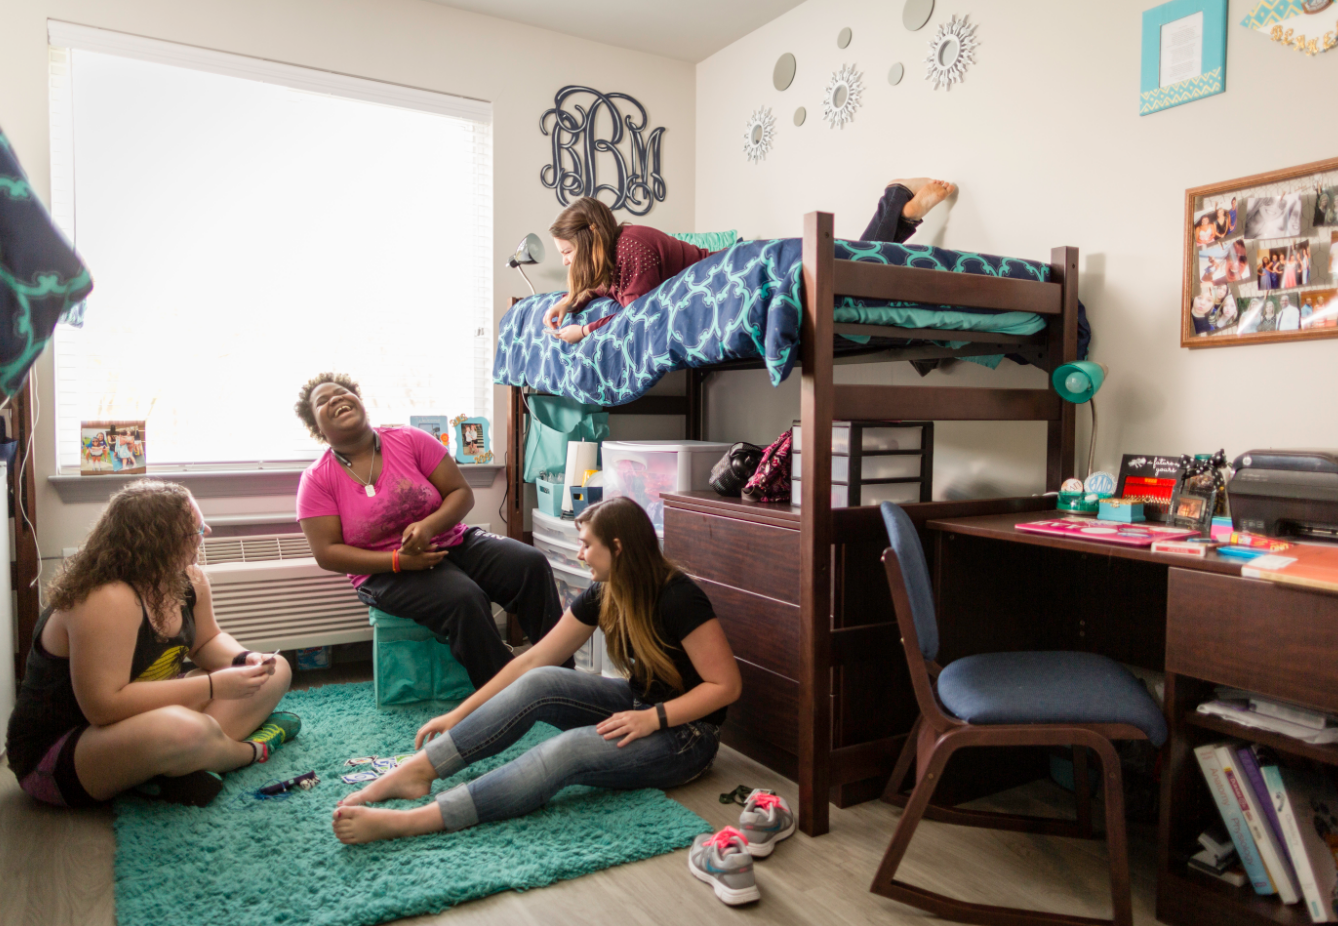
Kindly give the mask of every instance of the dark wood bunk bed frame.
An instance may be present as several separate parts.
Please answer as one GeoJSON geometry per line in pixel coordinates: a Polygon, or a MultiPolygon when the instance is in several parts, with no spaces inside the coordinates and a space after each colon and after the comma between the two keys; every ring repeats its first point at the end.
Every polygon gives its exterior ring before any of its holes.
{"type": "MultiPolygon", "coordinates": [[[[801,419],[804,430],[801,506],[737,503],[731,516],[767,531],[779,525],[798,541],[797,632],[786,637],[799,651],[788,655],[798,672],[796,750],[792,756],[750,735],[746,726],[759,710],[778,713],[796,705],[796,698],[774,698],[767,692],[721,733],[724,741],[799,782],[799,828],[814,837],[829,831],[829,797],[841,807],[880,795],[916,717],[915,702],[879,557],[888,544],[878,507],[831,508],[831,442],[833,420],[959,420],[1043,421],[1047,422],[1046,489],[1053,492],[1074,473],[1075,408],[1050,389],[980,388],[835,384],[832,371],[836,364],[963,357],[1002,353],[1018,353],[1048,372],[1077,358],[1078,310],[1078,248],[1062,247],[1051,250],[1050,283],[834,259],[833,214],[817,212],[805,215],[802,257],[805,302],[800,331],[801,419]],[[956,330],[950,338],[969,343],[958,349],[925,345],[834,352],[834,334],[855,334],[915,340],[942,340],[944,331],[835,323],[836,295],[960,306],[987,311],[1026,311],[1044,316],[1047,328],[1028,337],[956,330]],[[848,724],[876,735],[833,743],[833,723],[843,695],[881,722],[848,724]],[[869,671],[904,680],[904,704],[867,703],[869,671]],[[853,591],[847,585],[857,573],[865,586],[853,591]]],[[[648,396],[607,410],[614,413],[685,416],[685,439],[703,438],[705,380],[711,372],[760,368],[761,360],[746,360],[688,370],[685,396],[648,396]]],[[[530,541],[523,529],[525,387],[511,386],[509,400],[506,518],[510,538],[530,541]]],[[[1025,497],[906,504],[905,508],[923,534],[929,519],[1051,508],[1051,500],[1025,497]]],[[[713,514],[711,501],[669,496],[682,512],[713,514]]],[[[924,547],[934,570],[933,544],[924,547]]],[[[770,569],[763,556],[756,569],[770,569]]],[[[718,614],[730,604],[716,601],[718,614]]]]}

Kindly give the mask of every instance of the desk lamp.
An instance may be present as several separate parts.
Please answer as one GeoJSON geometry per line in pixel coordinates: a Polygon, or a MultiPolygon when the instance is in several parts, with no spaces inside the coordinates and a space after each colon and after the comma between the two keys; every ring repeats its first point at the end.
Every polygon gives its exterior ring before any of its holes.
{"type": "Polygon", "coordinates": [[[541,239],[531,232],[519,243],[514,253],[505,265],[517,269],[531,291],[532,295],[536,293],[535,288],[523,270],[522,265],[533,265],[543,261],[545,254],[541,239]]]}
{"type": "Polygon", "coordinates": [[[1111,496],[1115,490],[1115,478],[1109,473],[1092,471],[1097,431],[1097,419],[1093,395],[1099,390],[1108,374],[1106,365],[1089,361],[1077,361],[1059,366],[1052,375],[1052,384],[1062,399],[1075,404],[1088,403],[1091,410],[1092,424],[1085,482],[1082,486],[1079,499],[1070,499],[1068,505],[1064,504],[1066,495],[1073,495],[1076,486],[1070,487],[1067,482],[1061,493],[1061,507],[1081,511],[1095,511],[1098,498],[1111,496]]]}

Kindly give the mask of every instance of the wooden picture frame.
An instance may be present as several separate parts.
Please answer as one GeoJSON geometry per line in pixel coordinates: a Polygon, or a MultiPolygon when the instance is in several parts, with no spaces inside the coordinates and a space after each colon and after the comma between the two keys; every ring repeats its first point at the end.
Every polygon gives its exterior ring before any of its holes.
{"type": "Polygon", "coordinates": [[[1192,349],[1338,337],[1338,157],[1260,174],[1188,189],[1185,194],[1181,346],[1192,349]]]}

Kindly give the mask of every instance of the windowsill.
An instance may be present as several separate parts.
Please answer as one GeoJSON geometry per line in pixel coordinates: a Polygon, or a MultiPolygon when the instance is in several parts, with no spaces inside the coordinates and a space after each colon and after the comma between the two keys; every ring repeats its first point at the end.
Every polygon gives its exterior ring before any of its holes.
{"type": "MultiPolygon", "coordinates": [[[[269,469],[262,470],[165,471],[134,475],[104,474],[82,476],[77,474],[48,476],[47,480],[55,489],[64,503],[106,502],[117,489],[136,479],[155,478],[183,484],[198,498],[295,496],[303,469],[269,469]]],[[[504,469],[504,464],[461,464],[459,468],[472,488],[491,487],[498,470],[504,469]]]]}

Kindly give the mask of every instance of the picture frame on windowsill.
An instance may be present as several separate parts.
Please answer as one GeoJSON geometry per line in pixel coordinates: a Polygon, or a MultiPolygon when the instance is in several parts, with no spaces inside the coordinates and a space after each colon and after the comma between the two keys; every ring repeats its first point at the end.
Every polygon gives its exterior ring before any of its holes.
{"type": "Polygon", "coordinates": [[[481,417],[468,417],[461,415],[451,420],[455,438],[455,458],[458,463],[466,465],[489,463],[494,459],[491,449],[488,419],[481,417]]]}

